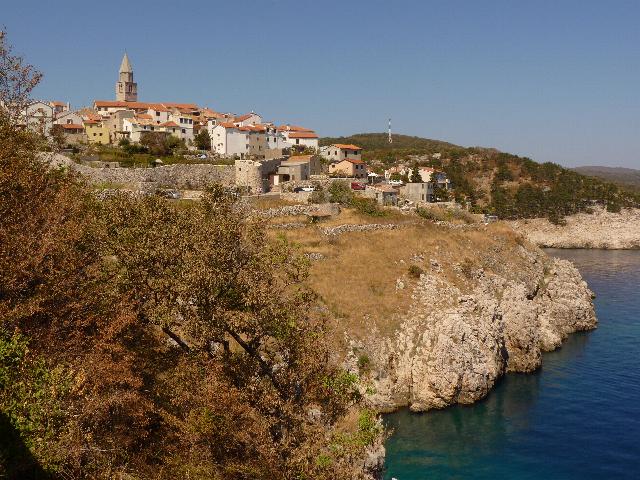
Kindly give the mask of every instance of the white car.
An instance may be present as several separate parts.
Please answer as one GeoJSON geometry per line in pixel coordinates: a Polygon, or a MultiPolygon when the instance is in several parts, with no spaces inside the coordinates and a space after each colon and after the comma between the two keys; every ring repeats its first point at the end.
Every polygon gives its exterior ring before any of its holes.
{"type": "Polygon", "coordinates": [[[311,192],[315,191],[315,188],[312,186],[302,186],[301,189],[301,191],[306,192],[311,192]]]}
{"type": "Polygon", "coordinates": [[[405,183],[401,180],[390,180],[388,181],[389,185],[394,186],[403,186],[404,184],[405,183]]]}

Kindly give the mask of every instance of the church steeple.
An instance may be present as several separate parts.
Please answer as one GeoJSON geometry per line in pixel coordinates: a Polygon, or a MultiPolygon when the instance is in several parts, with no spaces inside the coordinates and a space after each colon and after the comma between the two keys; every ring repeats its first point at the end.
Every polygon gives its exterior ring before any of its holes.
{"type": "Polygon", "coordinates": [[[137,83],[134,82],[133,75],[133,71],[127,53],[125,53],[122,60],[119,72],[119,79],[116,85],[116,100],[121,101],[137,101],[137,83]]]}
{"type": "Polygon", "coordinates": [[[133,70],[130,63],[127,53],[125,51],[125,53],[122,60],[120,68],[119,73],[133,73],[133,70]]]}

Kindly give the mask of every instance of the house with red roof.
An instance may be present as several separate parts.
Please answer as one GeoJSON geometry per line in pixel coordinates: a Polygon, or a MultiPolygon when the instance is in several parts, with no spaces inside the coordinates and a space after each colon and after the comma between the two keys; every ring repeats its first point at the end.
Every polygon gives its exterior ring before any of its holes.
{"type": "Polygon", "coordinates": [[[361,160],[362,148],[358,146],[350,144],[334,144],[320,148],[320,154],[328,160],[332,162],[338,162],[349,159],[357,160],[361,160]]]}

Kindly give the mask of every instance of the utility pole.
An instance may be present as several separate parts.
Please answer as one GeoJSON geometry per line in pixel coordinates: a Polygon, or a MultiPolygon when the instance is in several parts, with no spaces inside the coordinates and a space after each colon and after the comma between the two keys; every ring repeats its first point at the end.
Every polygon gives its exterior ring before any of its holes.
{"type": "Polygon", "coordinates": [[[390,145],[392,143],[391,126],[391,118],[389,118],[388,125],[388,141],[390,145]]]}

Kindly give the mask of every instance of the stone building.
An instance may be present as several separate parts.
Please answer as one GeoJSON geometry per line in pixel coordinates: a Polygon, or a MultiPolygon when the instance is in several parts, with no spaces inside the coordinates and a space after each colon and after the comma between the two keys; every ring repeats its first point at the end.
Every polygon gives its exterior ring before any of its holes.
{"type": "Polygon", "coordinates": [[[115,88],[116,92],[116,101],[137,102],[137,83],[134,82],[133,71],[127,54],[125,52],[119,71],[119,78],[115,88]]]}
{"type": "Polygon", "coordinates": [[[253,160],[247,159],[240,159],[235,161],[235,178],[236,186],[246,188],[251,194],[265,193],[269,191],[274,179],[277,175],[278,169],[284,158],[276,158],[274,159],[253,160]]]}

